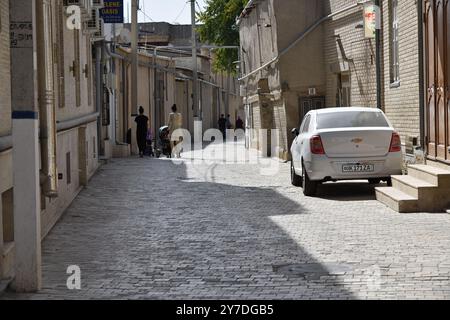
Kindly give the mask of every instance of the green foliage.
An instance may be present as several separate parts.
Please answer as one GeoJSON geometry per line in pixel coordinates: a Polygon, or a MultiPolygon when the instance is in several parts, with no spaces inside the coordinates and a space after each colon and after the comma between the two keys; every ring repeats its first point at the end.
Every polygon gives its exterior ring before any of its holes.
{"type": "MultiPolygon", "coordinates": [[[[239,30],[235,24],[237,19],[247,3],[248,3],[248,0],[207,0],[206,5],[206,10],[198,15],[198,19],[202,24],[199,28],[199,32],[202,42],[220,46],[239,46],[239,30]]],[[[214,69],[217,71],[231,71],[235,73],[236,69],[232,63],[238,60],[238,51],[235,49],[219,49],[215,51],[217,59],[214,62],[214,69]]]]}

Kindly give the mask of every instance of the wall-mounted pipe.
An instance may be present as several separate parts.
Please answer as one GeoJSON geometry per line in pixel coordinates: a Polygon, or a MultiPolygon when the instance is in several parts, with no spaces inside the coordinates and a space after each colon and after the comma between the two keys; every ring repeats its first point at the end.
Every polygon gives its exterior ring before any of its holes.
{"type": "Polygon", "coordinates": [[[425,66],[424,59],[425,55],[424,48],[424,13],[423,2],[419,1],[417,4],[418,15],[419,19],[418,32],[419,54],[419,102],[420,132],[420,144],[424,151],[427,147],[425,139],[426,134],[425,113],[425,66]]]}
{"type": "Polygon", "coordinates": [[[64,121],[58,121],[57,124],[57,131],[60,132],[72,129],[73,128],[89,123],[93,122],[97,120],[99,116],[99,112],[95,112],[90,114],[64,121]]]}
{"type": "Polygon", "coordinates": [[[12,148],[12,137],[11,135],[7,135],[5,136],[0,136],[0,152],[2,152],[12,148]]]}
{"type": "MultiPolygon", "coordinates": [[[[68,120],[62,121],[57,121],[57,132],[61,132],[64,131],[69,130],[78,126],[93,122],[99,117],[99,113],[96,112],[91,114],[68,120]]],[[[12,135],[7,135],[5,136],[0,136],[0,152],[2,152],[12,148],[13,147],[12,140],[12,135]]],[[[46,136],[42,135],[39,137],[42,139],[46,139],[46,136]]]]}
{"type": "Polygon", "coordinates": [[[341,14],[345,12],[356,8],[367,3],[371,2],[371,0],[365,1],[359,1],[354,4],[332,13],[317,20],[314,24],[309,27],[302,33],[301,33],[299,37],[287,47],[283,50],[275,57],[268,62],[238,79],[240,81],[241,81],[251,76],[268,67],[272,64],[278,62],[280,58],[292,49],[308,35],[312,32],[323,23],[337,15],[341,14]]]}
{"type": "MultiPolygon", "coordinates": [[[[376,95],[377,99],[377,108],[379,109],[383,109],[382,92],[383,88],[382,87],[382,55],[381,57],[382,49],[382,36],[381,29],[377,28],[375,32],[376,34],[375,38],[376,54],[376,81],[377,91],[376,95]]],[[[382,11],[380,7],[380,0],[375,0],[375,4],[380,10],[380,14],[382,11]]]]}
{"type": "Polygon", "coordinates": [[[46,179],[43,188],[44,194],[48,197],[58,197],[57,182],[56,151],[56,126],[54,82],[53,80],[54,72],[52,34],[51,3],[47,0],[36,0],[37,28],[37,42],[41,44],[37,48],[37,57],[39,101],[40,124],[41,130],[41,142],[42,172],[46,179]]]}
{"type": "MultiPolygon", "coordinates": [[[[102,46],[96,43],[95,49],[95,53],[96,65],[95,69],[96,87],[96,112],[101,115],[102,114],[103,104],[103,79],[102,75],[103,71],[102,56],[102,46]]],[[[100,117],[97,122],[97,148],[99,156],[103,156],[102,149],[102,117],[100,117]]]]}

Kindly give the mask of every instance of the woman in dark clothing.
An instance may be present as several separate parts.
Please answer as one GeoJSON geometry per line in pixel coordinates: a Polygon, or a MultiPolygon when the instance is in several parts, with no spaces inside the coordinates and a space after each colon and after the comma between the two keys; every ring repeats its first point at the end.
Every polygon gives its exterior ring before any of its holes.
{"type": "Polygon", "coordinates": [[[146,146],[146,140],[148,129],[149,118],[148,117],[144,115],[144,110],[142,106],[139,109],[139,114],[140,115],[135,118],[135,122],[137,123],[137,129],[136,134],[137,142],[139,150],[139,154],[141,158],[143,157],[146,146]]]}
{"type": "Polygon", "coordinates": [[[239,116],[236,122],[236,129],[244,129],[244,125],[243,121],[239,116]]]}

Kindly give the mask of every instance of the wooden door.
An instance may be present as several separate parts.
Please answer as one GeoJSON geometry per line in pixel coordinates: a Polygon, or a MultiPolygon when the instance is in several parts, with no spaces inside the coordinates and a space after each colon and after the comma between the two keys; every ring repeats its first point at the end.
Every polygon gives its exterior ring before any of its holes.
{"type": "Polygon", "coordinates": [[[427,88],[426,101],[427,131],[427,149],[428,157],[435,160],[446,161],[450,161],[449,139],[450,135],[449,114],[449,55],[450,51],[447,47],[450,43],[447,38],[450,36],[448,19],[450,18],[450,5],[449,0],[425,0],[425,17],[424,21],[425,25],[425,57],[426,75],[425,79],[427,88]]]}
{"type": "Polygon", "coordinates": [[[445,72],[444,94],[445,96],[444,102],[445,100],[444,107],[446,112],[445,116],[446,118],[445,122],[446,134],[447,139],[446,142],[446,159],[449,163],[450,159],[450,0],[445,0],[445,10],[446,14],[445,21],[445,42],[446,40],[445,49],[445,62],[446,60],[445,67],[446,74],[445,72]]]}

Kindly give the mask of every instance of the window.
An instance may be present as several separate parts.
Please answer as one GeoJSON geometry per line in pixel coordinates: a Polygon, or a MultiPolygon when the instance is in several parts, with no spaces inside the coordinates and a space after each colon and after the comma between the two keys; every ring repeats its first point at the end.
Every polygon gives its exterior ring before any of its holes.
{"type": "Polygon", "coordinates": [[[71,156],[69,151],[67,154],[66,152],[66,171],[67,181],[67,185],[70,185],[71,183],[71,156]]]}
{"type": "Polygon", "coordinates": [[[317,129],[346,128],[373,127],[390,127],[383,113],[379,112],[353,111],[347,112],[330,112],[319,114],[317,117],[317,129]]]}
{"type": "Polygon", "coordinates": [[[96,156],[96,139],[97,138],[93,137],[93,157],[95,160],[96,156]]]}
{"type": "Polygon", "coordinates": [[[80,67],[81,63],[80,58],[80,30],[74,30],[74,36],[75,56],[75,60],[74,60],[72,69],[73,69],[76,84],[75,88],[76,98],[76,106],[79,107],[81,106],[81,80],[80,67]]]}
{"type": "Polygon", "coordinates": [[[390,82],[394,85],[398,85],[400,81],[399,66],[399,32],[398,9],[398,0],[391,0],[390,3],[390,82]]]}
{"type": "Polygon", "coordinates": [[[340,73],[338,77],[338,93],[337,106],[344,107],[350,107],[351,105],[351,81],[350,74],[346,73],[340,73]]]}
{"type": "Polygon", "coordinates": [[[3,239],[0,239],[0,241],[7,242],[14,242],[14,223],[13,200],[13,189],[9,189],[3,193],[0,193],[0,214],[2,214],[3,224],[3,239]]]}

